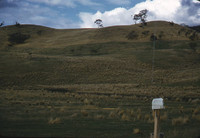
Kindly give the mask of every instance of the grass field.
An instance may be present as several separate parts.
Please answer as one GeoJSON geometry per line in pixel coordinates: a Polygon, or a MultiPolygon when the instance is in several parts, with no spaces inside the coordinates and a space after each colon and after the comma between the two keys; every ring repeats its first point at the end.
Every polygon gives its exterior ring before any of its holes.
{"type": "Polygon", "coordinates": [[[143,28],[138,25],[109,27],[100,29],[91,29],[59,30],[42,27],[41,26],[27,25],[18,27],[14,26],[7,26],[0,29],[0,125],[0,135],[4,136],[43,137],[134,137],[138,138],[149,137],[151,132],[153,132],[153,120],[151,104],[153,98],[162,97],[165,103],[165,109],[161,111],[161,130],[167,138],[196,138],[200,136],[200,46],[199,33],[191,29],[176,25],[173,26],[166,22],[152,22],[143,28]],[[150,41],[151,35],[156,31],[157,37],[155,51],[153,51],[153,41],[150,41]],[[152,63],[153,54],[155,58],[153,67],[152,63]]]}

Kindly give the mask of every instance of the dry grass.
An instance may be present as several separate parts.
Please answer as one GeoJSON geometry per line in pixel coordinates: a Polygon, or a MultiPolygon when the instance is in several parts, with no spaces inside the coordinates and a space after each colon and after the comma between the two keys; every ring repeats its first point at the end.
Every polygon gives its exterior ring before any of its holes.
{"type": "Polygon", "coordinates": [[[75,118],[79,115],[76,113],[75,113],[71,115],[71,118],[75,118]]]}
{"type": "Polygon", "coordinates": [[[189,117],[180,117],[172,119],[172,125],[183,125],[188,123],[189,121],[189,117]]]}
{"type": "Polygon", "coordinates": [[[160,120],[162,121],[166,121],[168,119],[168,115],[166,111],[164,114],[160,116],[160,120]]]}
{"type": "Polygon", "coordinates": [[[85,117],[86,117],[90,114],[85,110],[81,110],[81,114],[85,117]]]}
{"type": "Polygon", "coordinates": [[[129,115],[128,115],[124,113],[123,114],[121,117],[122,120],[125,121],[130,121],[130,119],[129,115]]]}
{"type": "Polygon", "coordinates": [[[61,123],[61,119],[57,117],[55,118],[53,118],[51,117],[48,122],[48,124],[53,125],[53,124],[57,124],[61,123]]]}
{"type": "Polygon", "coordinates": [[[194,115],[200,114],[200,107],[196,107],[193,112],[194,115]]]}
{"type": "Polygon", "coordinates": [[[197,99],[192,100],[191,103],[192,104],[196,104],[200,103],[200,99],[197,98],[197,99]]]}
{"type": "Polygon", "coordinates": [[[103,115],[96,115],[95,118],[98,119],[105,119],[105,116],[103,115]]]}
{"type": "Polygon", "coordinates": [[[109,118],[112,118],[113,119],[117,117],[117,115],[115,111],[111,111],[109,114],[109,118]]]}
{"type": "Polygon", "coordinates": [[[133,134],[140,134],[141,133],[140,129],[136,128],[133,129],[133,134]]]}
{"type": "Polygon", "coordinates": [[[92,104],[92,102],[86,98],[87,99],[84,99],[83,103],[84,101],[84,104],[88,105],[92,104]]]}

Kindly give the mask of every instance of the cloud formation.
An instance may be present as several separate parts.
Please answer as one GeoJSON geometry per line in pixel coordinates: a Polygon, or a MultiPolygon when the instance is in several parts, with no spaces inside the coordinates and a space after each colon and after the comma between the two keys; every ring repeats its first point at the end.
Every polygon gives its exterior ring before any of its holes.
{"type": "Polygon", "coordinates": [[[172,21],[176,23],[184,23],[188,25],[199,25],[200,21],[200,3],[196,1],[196,2],[189,0],[164,0],[166,1],[160,0],[147,0],[144,2],[139,3],[132,8],[128,9],[122,8],[115,8],[114,10],[102,12],[98,11],[94,14],[90,13],[80,13],[79,16],[82,21],[82,22],[79,27],[86,28],[92,28],[97,26],[93,23],[96,19],[102,19],[103,21],[104,26],[121,25],[126,25],[133,24],[133,19],[132,21],[131,15],[137,14],[140,10],[146,9],[149,11],[147,20],[149,21],[156,20],[161,20],[172,21]]]}
{"type": "Polygon", "coordinates": [[[68,18],[64,15],[63,15],[58,11],[56,9],[50,8],[50,7],[37,4],[33,4],[28,1],[14,0],[0,0],[0,4],[4,3],[4,6],[0,7],[0,22],[3,21],[5,21],[6,25],[11,25],[16,23],[14,22],[18,22],[21,24],[34,24],[46,26],[56,28],[77,28],[77,24],[74,24],[73,21],[68,18]]]}
{"type": "Polygon", "coordinates": [[[134,23],[134,22],[131,16],[132,15],[139,13],[139,11],[145,9],[149,10],[148,14],[147,21],[157,20],[161,20],[172,21],[176,23],[184,23],[188,25],[200,25],[200,2],[197,0],[140,0],[138,1],[142,1],[135,5],[135,3],[131,0],[74,0],[0,0],[0,22],[5,21],[5,24],[8,25],[15,24],[16,20],[17,21],[22,24],[34,24],[57,28],[93,28],[98,26],[93,22],[97,19],[102,19],[104,26],[123,25],[129,25],[134,23]],[[131,5],[131,4],[135,6],[131,8],[122,8],[131,5]]]}

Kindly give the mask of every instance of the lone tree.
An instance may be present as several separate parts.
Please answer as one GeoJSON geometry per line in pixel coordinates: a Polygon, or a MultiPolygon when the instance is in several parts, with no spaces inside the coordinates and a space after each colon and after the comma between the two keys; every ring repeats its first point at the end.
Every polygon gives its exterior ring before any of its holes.
{"type": "Polygon", "coordinates": [[[96,21],[94,23],[98,25],[98,28],[102,28],[103,26],[103,21],[100,19],[96,19],[96,21]]]}
{"type": "Polygon", "coordinates": [[[140,14],[135,14],[133,17],[133,21],[134,19],[136,24],[138,20],[143,23],[142,24],[142,25],[146,25],[146,21],[147,15],[148,10],[146,9],[142,10],[138,13],[140,14]]]}
{"type": "Polygon", "coordinates": [[[20,23],[16,21],[15,26],[19,27],[20,25],[20,23]]]}
{"type": "Polygon", "coordinates": [[[0,27],[2,27],[4,25],[4,21],[0,23],[0,27]]]}

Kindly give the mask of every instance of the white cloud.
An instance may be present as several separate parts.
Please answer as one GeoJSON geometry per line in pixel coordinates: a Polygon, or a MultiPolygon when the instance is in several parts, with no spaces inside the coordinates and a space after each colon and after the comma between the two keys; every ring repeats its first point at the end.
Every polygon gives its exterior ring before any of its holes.
{"type": "Polygon", "coordinates": [[[127,10],[124,8],[117,8],[111,11],[107,11],[103,13],[102,14],[99,10],[97,13],[93,14],[89,13],[85,13],[83,12],[79,14],[79,16],[83,22],[80,25],[81,28],[90,28],[97,27],[94,23],[95,20],[98,19],[102,19],[103,23],[104,26],[119,25],[128,24],[126,23],[131,23],[131,16],[123,16],[126,15],[131,15],[131,13],[127,10]]]}
{"type": "Polygon", "coordinates": [[[11,25],[15,24],[16,21],[20,23],[21,24],[34,24],[52,27],[55,28],[77,28],[77,24],[73,23],[70,19],[64,16],[61,16],[60,12],[52,8],[46,7],[39,5],[31,4],[27,2],[23,1],[24,2],[18,2],[16,7],[11,7],[7,6],[3,8],[0,8],[0,14],[1,20],[5,21],[6,25],[11,25]]]}
{"type": "Polygon", "coordinates": [[[102,19],[103,23],[104,26],[121,25],[126,25],[133,24],[133,19],[132,21],[131,15],[137,14],[140,10],[146,9],[149,11],[148,14],[147,20],[149,21],[156,20],[161,20],[172,21],[176,23],[184,23],[190,25],[198,25],[200,22],[200,3],[195,3],[190,0],[147,0],[144,2],[139,3],[132,8],[128,9],[122,8],[114,8],[116,9],[110,11],[100,12],[99,11],[94,14],[90,13],[80,13],[79,16],[82,21],[82,22],[79,27],[86,28],[90,28],[97,27],[93,22],[98,18],[102,19]]]}

